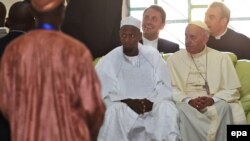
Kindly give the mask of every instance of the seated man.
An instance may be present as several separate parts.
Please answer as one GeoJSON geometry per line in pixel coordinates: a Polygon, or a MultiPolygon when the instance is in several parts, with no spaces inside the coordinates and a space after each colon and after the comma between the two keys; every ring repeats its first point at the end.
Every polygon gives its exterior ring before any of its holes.
{"type": "Polygon", "coordinates": [[[159,38],[159,34],[160,32],[164,27],[166,23],[166,14],[163,8],[157,5],[152,5],[144,10],[143,17],[142,26],[143,34],[142,41],[144,45],[156,47],[160,53],[173,53],[179,50],[179,45],[175,43],[165,39],[161,38],[159,38]]]}
{"type": "Polygon", "coordinates": [[[96,66],[96,70],[101,81],[103,98],[107,107],[105,115],[104,123],[101,129],[98,137],[98,141],[126,141],[130,140],[149,141],[155,140],[160,141],[175,141],[180,140],[180,136],[178,124],[179,119],[178,112],[172,99],[172,92],[170,80],[166,66],[159,53],[155,48],[141,45],[138,41],[142,38],[142,34],[140,31],[141,22],[133,17],[126,17],[121,21],[120,36],[122,46],[116,48],[101,59],[96,66]]]}
{"type": "Polygon", "coordinates": [[[226,139],[227,124],[242,124],[246,123],[245,115],[242,107],[240,104],[239,99],[240,95],[238,91],[240,84],[239,80],[231,60],[227,55],[206,46],[209,35],[207,25],[200,21],[195,21],[188,24],[185,33],[185,40],[186,50],[178,51],[168,58],[167,63],[171,73],[172,83],[174,90],[174,99],[177,103],[180,114],[180,130],[183,141],[206,141],[208,140],[225,141],[226,139]]]}

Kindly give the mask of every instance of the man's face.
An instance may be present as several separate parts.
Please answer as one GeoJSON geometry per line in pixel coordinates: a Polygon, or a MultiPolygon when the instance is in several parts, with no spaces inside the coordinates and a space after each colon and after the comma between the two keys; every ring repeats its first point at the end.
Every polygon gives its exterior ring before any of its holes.
{"type": "Polygon", "coordinates": [[[138,43],[142,36],[140,30],[137,28],[133,26],[127,25],[123,26],[120,30],[120,40],[123,46],[123,49],[126,50],[132,50],[138,47],[138,43]]]}
{"type": "Polygon", "coordinates": [[[195,25],[190,24],[190,25],[187,26],[185,33],[185,44],[187,52],[189,52],[191,54],[196,54],[202,51],[204,48],[208,39],[208,35],[206,35],[204,30],[199,27],[195,25]]]}
{"type": "Polygon", "coordinates": [[[145,12],[143,16],[142,26],[143,34],[157,34],[159,33],[161,29],[163,29],[165,25],[165,21],[162,21],[161,13],[158,11],[154,9],[151,8],[146,11],[145,12]]]}
{"type": "Polygon", "coordinates": [[[208,8],[205,14],[205,21],[204,21],[207,25],[209,29],[211,35],[213,36],[217,36],[224,32],[226,25],[227,27],[226,19],[222,17],[221,16],[221,9],[218,7],[212,7],[208,8]]]}

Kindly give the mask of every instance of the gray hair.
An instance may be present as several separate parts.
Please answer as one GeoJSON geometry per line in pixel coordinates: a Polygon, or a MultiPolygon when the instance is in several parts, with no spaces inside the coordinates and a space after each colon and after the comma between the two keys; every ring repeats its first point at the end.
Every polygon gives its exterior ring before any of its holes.
{"type": "Polygon", "coordinates": [[[212,3],[209,5],[209,8],[216,8],[216,7],[220,8],[221,12],[221,18],[226,18],[227,20],[227,24],[229,22],[230,18],[230,9],[222,2],[218,2],[216,1],[212,3]]]}

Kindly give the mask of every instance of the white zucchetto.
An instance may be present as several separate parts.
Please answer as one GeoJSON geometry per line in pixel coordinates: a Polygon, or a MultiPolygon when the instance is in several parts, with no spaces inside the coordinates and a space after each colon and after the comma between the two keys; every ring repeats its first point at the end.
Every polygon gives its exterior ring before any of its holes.
{"type": "Polygon", "coordinates": [[[201,21],[192,21],[188,24],[190,25],[191,24],[198,26],[203,29],[207,31],[209,31],[209,29],[205,23],[201,21]]]}

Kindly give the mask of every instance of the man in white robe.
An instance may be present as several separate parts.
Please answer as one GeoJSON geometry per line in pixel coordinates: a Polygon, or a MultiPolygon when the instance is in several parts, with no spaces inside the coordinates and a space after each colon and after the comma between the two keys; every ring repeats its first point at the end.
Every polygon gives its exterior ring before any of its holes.
{"type": "Polygon", "coordinates": [[[185,40],[186,50],[178,51],[168,58],[167,63],[171,74],[172,84],[174,88],[174,99],[177,103],[180,114],[180,130],[183,141],[226,141],[227,133],[226,134],[228,124],[242,124],[246,123],[245,115],[242,107],[239,101],[240,95],[238,89],[240,87],[240,83],[234,67],[229,56],[206,46],[209,35],[207,25],[200,21],[195,21],[188,24],[185,34],[185,40]]]}
{"type": "Polygon", "coordinates": [[[96,66],[96,70],[102,85],[102,94],[107,108],[104,123],[101,129],[98,137],[98,141],[176,141],[180,140],[180,136],[178,123],[179,119],[178,111],[172,99],[172,90],[170,78],[165,63],[159,53],[155,48],[144,46],[138,43],[142,36],[140,30],[141,22],[133,17],[126,17],[121,22],[120,37],[122,45],[114,49],[100,60],[96,66]]]}

